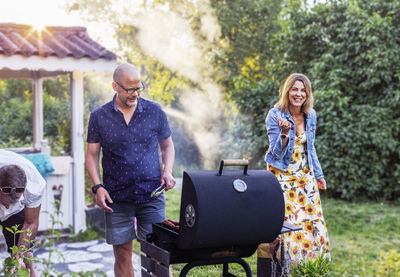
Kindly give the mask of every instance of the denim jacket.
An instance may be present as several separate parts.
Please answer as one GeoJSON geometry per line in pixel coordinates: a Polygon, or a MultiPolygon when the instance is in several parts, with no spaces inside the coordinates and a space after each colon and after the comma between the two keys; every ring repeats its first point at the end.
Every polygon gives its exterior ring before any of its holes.
{"type": "MultiPolygon", "coordinates": [[[[281,112],[276,106],[269,111],[266,120],[266,125],[269,142],[269,148],[266,153],[265,161],[271,165],[283,171],[287,171],[294,150],[295,134],[295,130],[294,123],[289,111],[285,112],[281,112]],[[282,140],[280,136],[280,128],[277,122],[278,116],[281,121],[286,119],[293,125],[289,133],[289,140],[287,146],[282,150],[282,140]]],[[[316,179],[319,179],[324,177],[316,152],[314,145],[317,119],[315,111],[313,109],[310,114],[306,114],[305,118],[307,146],[309,168],[313,172],[316,179]]]]}

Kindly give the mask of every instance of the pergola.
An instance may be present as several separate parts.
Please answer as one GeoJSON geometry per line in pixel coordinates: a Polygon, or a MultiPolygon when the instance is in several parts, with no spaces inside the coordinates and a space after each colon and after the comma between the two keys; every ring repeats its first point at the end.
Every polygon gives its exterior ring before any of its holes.
{"type": "Polygon", "coordinates": [[[86,229],[85,215],[84,146],[84,116],[83,73],[89,71],[111,71],[117,66],[117,56],[100,45],[89,37],[84,27],[47,27],[42,30],[35,30],[32,26],[9,23],[0,23],[0,78],[25,78],[32,80],[33,103],[33,145],[30,152],[46,152],[46,141],[44,141],[43,120],[43,92],[42,87],[44,79],[62,74],[70,74],[71,86],[71,127],[72,131],[71,138],[72,177],[73,193],[73,223],[75,232],[86,229]]]}

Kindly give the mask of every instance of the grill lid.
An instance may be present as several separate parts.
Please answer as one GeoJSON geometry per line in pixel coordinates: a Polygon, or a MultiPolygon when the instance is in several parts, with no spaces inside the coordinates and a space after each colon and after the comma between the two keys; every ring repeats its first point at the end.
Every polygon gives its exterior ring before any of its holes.
{"type": "Polygon", "coordinates": [[[284,218],[284,200],[282,191],[279,183],[273,174],[265,170],[249,170],[245,167],[245,172],[238,170],[220,170],[221,175],[214,171],[184,171],[180,213],[179,248],[185,249],[194,248],[217,247],[239,245],[250,245],[273,241],[281,231],[284,218]]]}

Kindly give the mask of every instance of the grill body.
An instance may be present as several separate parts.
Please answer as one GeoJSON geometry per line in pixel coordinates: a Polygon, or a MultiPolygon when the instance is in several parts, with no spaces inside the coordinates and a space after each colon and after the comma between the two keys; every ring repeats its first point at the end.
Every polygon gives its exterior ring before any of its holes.
{"type": "Polygon", "coordinates": [[[251,256],[256,250],[258,246],[257,244],[249,245],[235,245],[204,248],[190,249],[182,249],[178,247],[179,235],[178,233],[157,223],[158,224],[153,224],[153,233],[150,240],[156,245],[169,252],[170,258],[170,263],[186,263],[198,260],[205,260],[223,258],[235,258],[251,256]]]}
{"type": "Polygon", "coordinates": [[[190,171],[184,172],[183,178],[180,215],[180,228],[178,238],[178,249],[192,249],[240,246],[256,246],[260,243],[273,241],[281,232],[284,219],[284,200],[282,191],[279,183],[273,174],[265,170],[249,170],[246,175],[240,170],[224,170],[220,176],[216,171],[201,170],[203,171],[190,171]]]}

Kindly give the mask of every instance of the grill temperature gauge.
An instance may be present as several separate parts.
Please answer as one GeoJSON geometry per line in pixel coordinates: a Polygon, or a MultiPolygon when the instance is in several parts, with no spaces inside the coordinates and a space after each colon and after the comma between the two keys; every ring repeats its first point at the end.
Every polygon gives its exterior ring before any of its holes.
{"type": "Polygon", "coordinates": [[[239,179],[235,179],[233,182],[233,188],[238,192],[245,192],[247,189],[247,185],[243,180],[239,179]]]}

